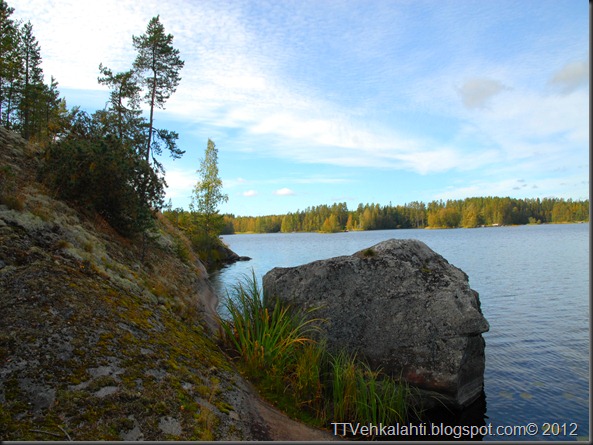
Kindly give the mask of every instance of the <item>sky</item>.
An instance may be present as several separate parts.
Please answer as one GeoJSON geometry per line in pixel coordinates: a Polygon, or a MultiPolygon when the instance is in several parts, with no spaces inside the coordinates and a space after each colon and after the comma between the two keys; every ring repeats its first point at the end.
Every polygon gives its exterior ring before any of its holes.
{"type": "Polygon", "coordinates": [[[187,152],[181,159],[160,158],[166,167],[167,195],[174,207],[188,208],[209,137],[217,144],[219,172],[228,201],[220,206],[220,212],[248,216],[288,213],[318,205],[344,201],[351,210],[361,203],[400,204],[481,196],[546,197],[589,199],[589,9],[588,0],[426,0],[231,0],[7,0],[15,18],[30,21],[40,46],[46,80],[54,75],[69,107],[78,105],[90,112],[105,107],[109,90],[97,83],[99,63],[117,72],[131,69],[135,54],[131,38],[145,33],[149,20],[157,14],[185,63],[177,91],[155,115],[155,126],[179,132],[179,147],[187,152]]]}

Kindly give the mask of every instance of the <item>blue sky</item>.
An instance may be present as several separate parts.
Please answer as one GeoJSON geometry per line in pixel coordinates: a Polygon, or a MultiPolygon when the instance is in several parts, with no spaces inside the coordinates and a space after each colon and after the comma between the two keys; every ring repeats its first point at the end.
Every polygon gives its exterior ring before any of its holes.
{"type": "Polygon", "coordinates": [[[187,208],[208,138],[214,140],[219,151],[219,169],[229,201],[220,210],[238,215],[280,214],[314,205],[346,202],[351,210],[360,203],[399,204],[415,201],[483,196],[589,198],[589,6],[586,0],[519,1],[481,0],[425,1],[383,0],[250,1],[184,0],[9,0],[17,19],[30,20],[42,51],[44,74],[56,77],[69,106],[80,105],[90,110],[104,107],[109,92],[96,82],[100,62],[118,72],[129,69],[135,57],[131,36],[144,33],[149,19],[158,14],[185,62],[177,92],[156,115],[156,126],[180,132],[179,146],[187,152],[181,160],[162,159],[167,170],[168,194],[174,206],[187,208]]]}

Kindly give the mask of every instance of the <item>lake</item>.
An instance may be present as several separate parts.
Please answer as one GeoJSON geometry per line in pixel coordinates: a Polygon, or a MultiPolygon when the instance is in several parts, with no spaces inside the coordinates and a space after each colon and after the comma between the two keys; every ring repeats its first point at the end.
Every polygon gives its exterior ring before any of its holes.
{"type": "Polygon", "coordinates": [[[437,230],[411,229],[324,234],[310,233],[235,235],[223,236],[224,241],[238,254],[251,257],[252,261],[236,263],[212,275],[211,279],[220,296],[226,294],[226,289],[253,270],[261,284],[261,277],[272,268],[294,266],[321,259],[350,254],[389,238],[418,239],[468,274],[471,287],[479,292],[482,310],[490,325],[490,332],[483,334],[486,342],[485,401],[482,423],[510,429],[535,423],[538,432],[534,435],[485,436],[483,440],[571,440],[588,438],[589,431],[589,224],[565,224],[437,230]]]}

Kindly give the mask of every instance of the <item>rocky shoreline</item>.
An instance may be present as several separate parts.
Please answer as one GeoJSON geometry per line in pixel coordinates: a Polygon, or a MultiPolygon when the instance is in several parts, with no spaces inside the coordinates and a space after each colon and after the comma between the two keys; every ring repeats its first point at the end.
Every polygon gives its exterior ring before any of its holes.
{"type": "Polygon", "coordinates": [[[243,379],[217,342],[218,320],[215,309],[217,300],[207,279],[208,274],[183,234],[173,228],[165,218],[159,218],[145,246],[141,240],[120,237],[99,215],[90,215],[50,196],[43,185],[35,181],[41,153],[13,133],[0,128],[0,285],[0,440],[73,440],[77,441],[114,440],[326,440],[334,438],[327,432],[313,429],[293,421],[264,402],[250,384],[243,379]]]}
{"type": "Polygon", "coordinates": [[[338,257],[289,268],[274,268],[263,277],[264,294],[274,296],[265,303],[272,308],[277,297],[281,302],[303,310],[318,308],[309,316],[325,320],[320,325],[320,337],[326,339],[329,351],[338,352],[343,349],[363,357],[375,368],[395,377],[399,377],[421,390],[423,406],[428,408],[441,404],[460,410],[476,400],[482,392],[485,362],[483,333],[490,328],[482,314],[478,294],[470,288],[467,275],[418,240],[401,240],[391,239],[348,256],[338,257]]]}

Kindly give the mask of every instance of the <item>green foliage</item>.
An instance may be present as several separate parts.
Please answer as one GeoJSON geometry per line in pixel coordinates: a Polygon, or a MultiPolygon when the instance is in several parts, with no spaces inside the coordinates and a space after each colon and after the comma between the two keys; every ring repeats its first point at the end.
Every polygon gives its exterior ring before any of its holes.
{"type": "Polygon", "coordinates": [[[144,132],[146,125],[145,121],[141,118],[140,99],[141,88],[139,87],[135,78],[135,74],[133,70],[115,74],[108,68],[100,64],[98,69],[103,76],[98,78],[98,82],[107,86],[110,88],[109,109],[112,111],[111,118],[108,123],[112,128],[109,129],[123,142],[125,141],[135,147],[139,152],[142,151],[146,136],[144,132]]]}
{"type": "Polygon", "coordinates": [[[4,0],[0,0],[0,123],[10,129],[11,120],[16,110],[17,98],[17,86],[22,70],[22,61],[19,54],[20,35],[17,24],[10,18],[14,11],[4,0]]]}
{"type": "Polygon", "coordinates": [[[209,236],[208,234],[200,230],[191,230],[188,234],[192,247],[208,270],[213,270],[220,266],[220,264],[223,259],[223,255],[221,251],[222,247],[222,242],[216,237],[209,236]]]}
{"type": "Polygon", "coordinates": [[[46,152],[42,176],[60,197],[76,202],[101,214],[116,230],[125,235],[131,235],[142,231],[151,226],[153,219],[153,212],[163,204],[165,183],[135,151],[113,135],[105,134],[100,113],[90,116],[83,112],[77,112],[73,119],[73,124],[69,135],[62,140],[49,146],[46,152]]]}
{"type": "Polygon", "coordinates": [[[9,7],[5,1],[0,0],[0,125],[20,132],[23,138],[45,144],[55,138],[58,133],[66,115],[65,102],[59,98],[56,80],[52,77],[49,85],[44,84],[44,77],[41,65],[41,52],[40,47],[33,33],[33,28],[30,21],[22,25],[11,19],[14,9],[9,7]]]}
{"type": "Polygon", "coordinates": [[[308,421],[314,415],[314,424],[345,421],[390,424],[407,421],[411,391],[408,386],[371,368],[364,362],[345,352],[334,355],[328,353],[324,342],[314,341],[314,334],[322,320],[313,319],[276,302],[271,311],[264,303],[265,299],[254,276],[239,283],[228,297],[225,307],[230,319],[222,320],[223,334],[227,343],[238,353],[242,366],[267,397],[280,404],[283,409],[308,421]]]}
{"type": "Polygon", "coordinates": [[[465,227],[470,228],[495,225],[528,224],[532,219],[541,223],[589,221],[589,200],[577,201],[552,198],[522,199],[491,197],[484,198],[467,198],[463,200],[433,201],[427,204],[416,202],[396,206],[392,205],[382,206],[375,204],[359,204],[356,210],[347,210],[346,203],[308,207],[304,210],[284,215],[274,215],[251,217],[224,215],[224,234],[236,233],[309,232],[333,232],[347,230],[373,230],[407,228],[448,228],[465,227]]]}
{"type": "Polygon", "coordinates": [[[233,345],[239,353],[250,372],[268,372],[273,375],[283,372],[295,359],[297,349],[304,344],[312,341],[310,334],[314,328],[312,320],[307,321],[304,314],[291,313],[289,308],[276,303],[272,312],[265,307],[262,294],[254,274],[252,279],[238,283],[232,296],[228,297],[225,304],[226,309],[230,315],[232,321],[222,319],[222,325],[227,338],[233,345]]]}
{"type": "Polygon", "coordinates": [[[408,403],[410,395],[409,387],[390,377],[382,376],[380,371],[373,371],[368,364],[356,358],[356,355],[341,352],[330,359],[331,380],[331,392],[333,408],[333,422],[341,422],[358,421],[363,423],[386,424],[393,424],[406,421],[408,414],[408,403]]]}
{"type": "Polygon", "coordinates": [[[184,64],[179,55],[179,50],[172,47],[173,35],[165,33],[164,27],[161,23],[158,15],[149,21],[145,34],[138,36],[133,36],[133,44],[138,54],[133,65],[134,70],[141,79],[141,83],[146,89],[144,97],[145,101],[149,106],[150,112],[148,124],[148,136],[146,142],[145,158],[148,163],[151,158],[156,162],[151,150],[157,154],[161,153],[163,146],[167,148],[174,159],[179,157],[185,152],[177,148],[176,143],[178,137],[177,133],[165,130],[161,130],[153,128],[154,118],[154,108],[164,108],[165,103],[175,91],[181,79],[179,73],[184,64]]]}
{"type": "MultiPolygon", "coordinates": [[[[190,218],[190,222],[185,227],[188,231],[195,249],[200,253],[200,257],[208,264],[216,265],[220,260],[220,251],[222,247],[218,237],[222,230],[225,223],[223,218],[218,211],[218,205],[228,200],[228,196],[222,193],[222,181],[219,176],[218,165],[218,153],[214,142],[209,139],[204,158],[200,160],[200,166],[197,172],[199,177],[193,191],[190,218]]],[[[178,219],[178,210],[176,213],[176,219],[178,219]]]]}
{"type": "Polygon", "coordinates": [[[199,177],[198,181],[195,186],[193,192],[191,208],[194,213],[196,228],[210,237],[216,237],[221,233],[224,222],[223,218],[218,212],[218,206],[222,203],[228,201],[228,196],[222,193],[222,181],[219,176],[218,163],[218,151],[213,141],[208,138],[208,142],[204,158],[200,160],[200,166],[197,172],[199,177]]]}
{"type": "Polygon", "coordinates": [[[41,58],[39,45],[33,34],[31,22],[27,22],[22,28],[21,39],[21,55],[23,62],[23,72],[21,90],[21,100],[19,104],[19,113],[23,138],[28,140],[32,134],[36,123],[35,118],[38,114],[36,108],[39,103],[39,99],[43,91],[43,73],[41,67],[41,58]]]}

